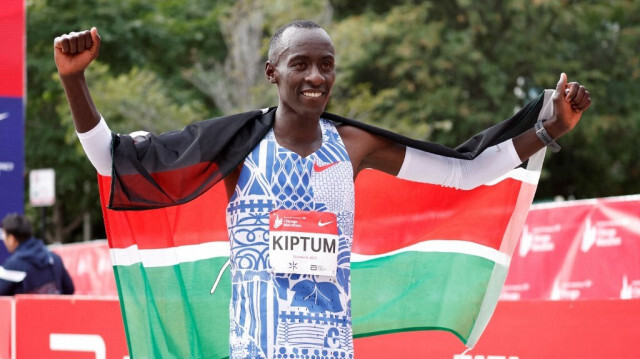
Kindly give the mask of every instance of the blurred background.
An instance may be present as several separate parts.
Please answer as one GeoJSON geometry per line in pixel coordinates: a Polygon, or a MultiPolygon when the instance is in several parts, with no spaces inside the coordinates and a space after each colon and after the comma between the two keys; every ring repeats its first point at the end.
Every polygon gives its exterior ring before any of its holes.
{"type": "MultiPolygon", "coordinates": [[[[24,207],[11,210],[25,211],[44,232],[46,243],[67,243],[105,237],[94,170],[80,148],[53,61],[52,39],[62,34],[97,27],[102,38],[101,54],[86,75],[99,109],[114,131],[127,133],[137,130],[160,132],[182,128],[186,124],[211,117],[276,105],[276,92],[263,75],[269,38],[276,28],[296,18],[312,19],[325,27],[333,38],[338,56],[338,75],[328,111],[374,124],[417,138],[454,146],[479,131],[506,118],[546,88],[554,88],[561,71],[587,87],[594,102],[577,128],[561,140],[562,152],[547,157],[535,201],[606,197],[640,193],[637,138],[640,134],[640,1],[589,1],[499,0],[417,1],[387,0],[369,1],[327,0],[305,1],[264,0],[260,1],[102,0],[30,0],[26,2],[26,76],[24,114],[24,164],[9,168],[22,170],[24,207]],[[29,171],[42,168],[55,169],[55,204],[35,208],[29,201],[29,171]]],[[[1,196],[14,195],[16,190],[3,185],[1,196]]],[[[8,166],[0,166],[0,182],[7,176],[8,166]]],[[[0,212],[7,213],[6,202],[0,199],[0,212]]],[[[0,162],[9,153],[3,147],[0,162]]]]}

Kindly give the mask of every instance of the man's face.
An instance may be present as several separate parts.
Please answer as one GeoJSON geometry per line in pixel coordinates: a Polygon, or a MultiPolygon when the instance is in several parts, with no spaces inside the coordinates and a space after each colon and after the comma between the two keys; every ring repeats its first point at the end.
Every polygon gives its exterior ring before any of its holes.
{"type": "Polygon", "coordinates": [[[294,113],[300,116],[318,118],[324,110],[329,100],[331,89],[335,81],[335,60],[334,47],[328,34],[323,29],[304,29],[291,27],[284,31],[281,38],[282,50],[276,60],[275,64],[267,63],[266,73],[270,81],[277,84],[279,96],[279,105],[283,110],[294,113]]]}
{"type": "Polygon", "coordinates": [[[5,246],[10,253],[14,251],[17,246],[15,242],[15,238],[13,235],[9,235],[3,230],[5,229],[0,229],[0,240],[2,240],[3,241],[5,246]]]}

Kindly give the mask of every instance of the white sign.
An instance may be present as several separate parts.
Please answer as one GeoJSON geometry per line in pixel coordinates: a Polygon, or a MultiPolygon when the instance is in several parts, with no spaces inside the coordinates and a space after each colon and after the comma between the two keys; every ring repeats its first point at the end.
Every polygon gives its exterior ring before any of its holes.
{"type": "Polygon", "coordinates": [[[30,198],[30,204],[34,207],[52,206],[55,202],[55,169],[38,169],[30,171],[30,188],[29,192],[30,198]]]}
{"type": "Polygon", "coordinates": [[[336,213],[327,212],[288,210],[280,209],[270,212],[270,223],[269,246],[270,263],[274,273],[290,273],[319,275],[336,277],[339,238],[336,213]]]}

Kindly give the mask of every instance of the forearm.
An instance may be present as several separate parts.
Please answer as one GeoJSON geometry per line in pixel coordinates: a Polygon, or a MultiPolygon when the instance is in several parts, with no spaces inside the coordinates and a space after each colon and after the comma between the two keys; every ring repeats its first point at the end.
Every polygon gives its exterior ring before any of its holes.
{"type": "Polygon", "coordinates": [[[468,190],[489,182],[503,175],[518,166],[521,161],[510,139],[502,143],[488,148],[476,158],[472,160],[459,159],[436,155],[411,148],[407,148],[404,161],[398,174],[399,178],[425,183],[437,184],[442,186],[468,190]]]}
{"type": "Polygon", "coordinates": [[[99,123],[101,116],[96,107],[92,98],[83,73],[78,74],[59,76],[65,92],[71,111],[75,127],[78,133],[83,133],[89,131],[99,123]]]}
{"type": "MultiPolygon", "coordinates": [[[[536,133],[535,128],[532,128],[513,138],[513,143],[516,151],[521,160],[524,161],[546,146],[545,145],[536,133]]],[[[570,130],[564,126],[554,117],[542,124],[550,137],[555,140],[558,139],[570,130]]]]}

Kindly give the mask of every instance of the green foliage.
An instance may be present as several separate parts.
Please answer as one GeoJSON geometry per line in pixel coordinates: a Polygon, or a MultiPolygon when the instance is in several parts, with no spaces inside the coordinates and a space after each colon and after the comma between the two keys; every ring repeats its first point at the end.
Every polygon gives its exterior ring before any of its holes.
{"type": "Polygon", "coordinates": [[[56,169],[57,205],[49,211],[49,240],[70,241],[79,240],[81,219],[85,212],[90,212],[94,225],[94,237],[103,237],[100,209],[98,201],[95,171],[80,150],[71,145],[77,143],[63,92],[56,75],[52,45],[55,37],[65,33],[98,27],[102,42],[99,60],[108,67],[93,64],[89,72],[91,88],[102,113],[109,118],[113,129],[125,132],[141,129],[160,131],[179,128],[190,122],[208,117],[215,109],[206,109],[203,103],[206,99],[183,78],[182,72],[193,64],[194,58],[205,56],[225,58],[226,50],[217,21],[224,8],[233,1],[192,1],[187,4],[174,0],[147,2],[125,0],[107,1],[93,0],[82,2],[63,0],[50,1],[34,0],[27,3],[27,70],[26,147],[27,169],[52,167],[56,169]],[[84,195],[85,186],[89,195],[84,195]]]}
{"type": "Polygon", "coordinates": [[[94,237],[101,236],[94,171],[77,145],[64,96],[55,74],[51,43],[56,35],[97,26],[103,39],[99,61],[88,70],[89,84],[99,108],[115,131],[126,132],[142,129],[158,132],[180,128],[187,123],[222,113],[276,105],[276,92],[262,75],[270,35],[278,26],[297,18],[311,18],[329,29],[338,55],[338,72],[329,111],[386,127],[410,136],[453,146],[477,132],[505,118],[546,88],[553,88],[561,72],[589,87],[594,103],[576,129],[559,141],[564,151],[547,157],[537,198],[568,197],[585,198],[640,193],[640,171],[635,163],[640,153],[634,144],[640,133],[640,3],[631,0],[582,2],[538,0],[374,1],[356,3],[343,0],[306,1],[260,0],[188,1],[90,0],[85,2],[32,0],[27,3],[27,73],[27,168],[54,167],[57,171],[58,204],[52,216],[59,232],[68,234],[64,241],[79,239],[78,218],[88,210],[95,223],[94,237]]]}
{"type": "MultiPolygon", "coordinates": [[[[135,130],[142,130],[158,134],[167,131],[179,129],[190,123],[201,120],[207,117],[207,112],[203,104],[196,99],[183,103],[176,102],[172,96],[174,91],[153,71],[134,67],[127,73],[114,76],[109,72],[109,67],[99,62],[94,62],[87,70],[86,74],[87,82],[92,84],[91,89],[97,108],[108,121],[111,130],[120,133],[129,133],[135,130]]],[[[58,106],[57,110],[62,121],[69,129],[73,129],[73,122],[67,104],[62,103],[58,106]]],[[[75,135],[75,131],[69,131],[68,136],[71,142],[79,145],[75,135]]]]}
{"type": "Polygon", "coordinates": [[[428,1],[397,6],[384,13],[369,12],[345,18],[331,30],[339,56],[340,71],[330,110],[382,125],[410,136],[454,146],[478,131],[511,115],[515,109],[539,94],[545,88],[553,88],[561,72],[567,72],[570,80],[578,80],[590,90],[594,104],[576,129],[560,141],[565,150],[548,158],[537,198],[550,198],[557,195],[580,198],[638,193],[640,180],[632,158],[638,158],[638,151],[631,145],[638,136],[639,116],[633,109],[640,106],[638,78],[640,28],[638,22],[640,4],[632,1],[575,3],[565,2],[512,0],[480,2],[465,1],[447,2],[428,1]]]}

